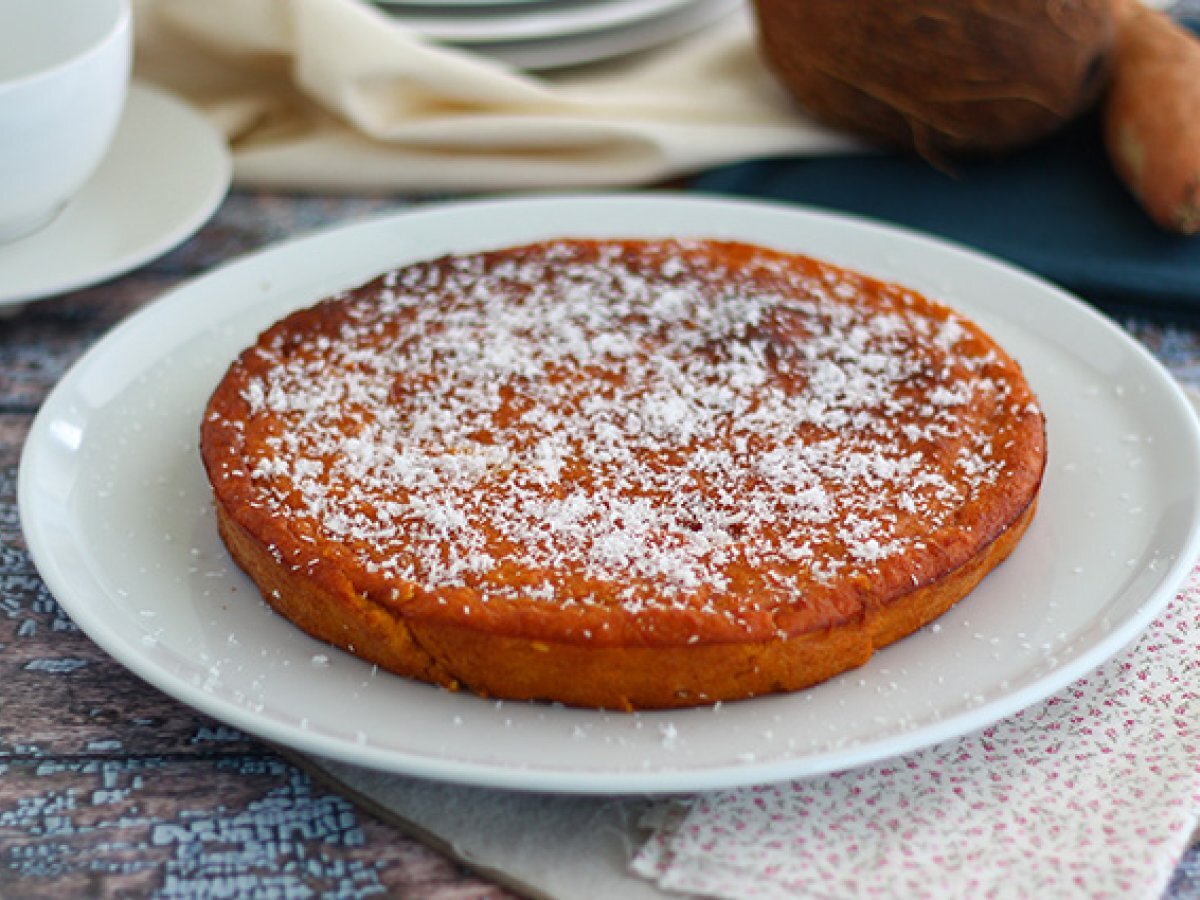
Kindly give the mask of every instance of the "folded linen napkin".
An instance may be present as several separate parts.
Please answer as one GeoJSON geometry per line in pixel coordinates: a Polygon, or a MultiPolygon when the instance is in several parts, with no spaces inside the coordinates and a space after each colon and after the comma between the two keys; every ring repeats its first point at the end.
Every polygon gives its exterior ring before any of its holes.
{"type": "Polygon", "coordinates": [[[648,183],[726,162],[787,153],[821,153],[857,149],[854,141],[803,119],[763,67],[755,50],[750,19],[744,10],[700,34],[652,52],[587,69],[536,77],[477,54],[431,43],[362,0],[136,0],[136,76],[178,93],[209,115],[229,138],[234,152],[235,178],[243,186],[294,189],[444,192],[633,185],[648,183]]]}
{"type": "Polygon", "coordinates": [[[564,797],[440,785],[310,758],[301,763],[391,821],[527,895],[568,900],[636,900],[687,894],[722,898],[1161,897],[1200,820],[1200,566],[1167,609],[1130,648],[1051,698],[979,732],[901,757],[843,773],[675,799],[564,797]]]}

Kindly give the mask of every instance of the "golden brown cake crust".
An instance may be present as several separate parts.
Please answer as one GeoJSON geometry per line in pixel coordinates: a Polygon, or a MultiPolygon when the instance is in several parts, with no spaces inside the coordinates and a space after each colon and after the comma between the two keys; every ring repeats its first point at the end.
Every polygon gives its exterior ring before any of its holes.
{"type": "Polygon", "coordinates": [[[1045,461],[1044,419],[1017,365],[978,327],[915,292],[807,258],[724,241],[563,240],[413,264],[280,321],[239,357],[213,394],[201,429],[202,456],[215,493],[221,537],[276,609],[310,633],[403,675],[487,695],[616,708],[683,706],[801,688],[864,662],[873,652],[943,613],[1013,549],[1033,515],[1045,461]]]}

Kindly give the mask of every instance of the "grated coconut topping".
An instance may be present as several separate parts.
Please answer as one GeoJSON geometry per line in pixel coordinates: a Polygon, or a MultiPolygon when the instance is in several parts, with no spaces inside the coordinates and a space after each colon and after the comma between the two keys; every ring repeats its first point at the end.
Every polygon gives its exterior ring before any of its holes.
{"type": "Polygon", "coordinates": [[[952,314],[939,312],[903,288],[869,282],[847,271],[764,253],[732,271],[714,262],[702,242],[632,245],[563,241],[502,255],[470,255],[408,266],[332,301],[344,308],[337,325],[259,344],[265,371],[244,386],[248,433],[259,419],[275,420],[249,469],[256,506],[307,525],[320,540],[342,545],[367,572],[429,591],[471,588],[483,602],[500,598],[559,605],[618,603],[635,612],[650,605],[705,608],[734,593],[768,610],[801,600],[805,588],[875,571],[948,525],[981,486],[995,483],[1004,469],[986,434],[975,434],[968,410],[1000,410],[1010,387],[989,377],[995,354],[952,314]],[[867,284],[879,302],[861,301],[867,284]]]}

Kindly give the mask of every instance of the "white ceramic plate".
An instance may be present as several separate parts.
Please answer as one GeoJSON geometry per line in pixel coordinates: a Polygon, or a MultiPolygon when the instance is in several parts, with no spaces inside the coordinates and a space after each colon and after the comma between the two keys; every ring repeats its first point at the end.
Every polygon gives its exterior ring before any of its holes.
{"type": "Polygon", "coordinates": [[[695,0],[651,18],[612,28],[545,39],[471,44],[470,49],[528,71],[547,71],[609,60],[654,48],[696,33],[726,18],[744,5],[744,0],[695,0]]]}
{"type": "Polygon", "coordinates": [[[1200,549],[1200,431],[1184,395],[1146,351],[1082,303],[1026,274],[948,244],[864,221],[780,205],[645,195],[503,201],[435,206],[286,243],[210,273],[155,302],[108,335],[63,378],[35,420],[22,460],[19,482],[20,513],[31,552],[49,587],[76,623],[115,658],[169,694],[238,727],[297,749],[380,769],[480,785],[578,792],[666,792],[740,785],[843,769],[963,734],[1039,700],[1091,669],[1132,640],[1169,601],[1200,549]],[[286,312],[408,260],[558,236],[683,235],[739,239],[810,253],[914,286],[961,309],[990,330],[1021,362],[1047,410],[1051,456],[1039,515],[1013,556],[943,619],[880,653],[866,666],[802,693],[692,710],[625,715],[524,703],[500,703],[454,694],[386,674],[305,636],[270,610],[228,558],[218,539],[196,445],[202,406],[229,362],[262,328],[286,312]]]}
{"type": "Polygon", "coordinates": [[[164,254],[193,233],[210,217],[229,189],[232,163],[224,140],[198,112],[160,90],[137,84],[131,86],[121,122],[108,153],[93,177],[46,227],[20,240],[0,245],[0,310],[98,283],[164,254]]]}
{"type": "Polygon", "coordinates": [[[578,6],[599,5],[622,2],[620,0],[375,0],[375,5],[392,14],[429,16],[459,20],[481,17],[486,19],[495,17],[520,16],[547,11],[560,11],[578,6]]]}
{"type": "Polygon", "coordinates": [[[495,44],[513,41],[553,39],[631,26],[675,11],[699,0],[602,0],[545,7],[500,8],[488,14],[463,15],[452,8],[444,12],[419,11],[400,6],[387,7],[387,11],[398,21],[430,37],[460,44],[495,44]]]}
{"type": "Polygon", "coordinates": [[[478,11],[488,15],[497,9],[521,6],[554,6],[569,5],[576,0],[411,0],[373,0],[377,5],[386,9],[397,7],[454,12],[460,11],[467,14],[478,11]]]}

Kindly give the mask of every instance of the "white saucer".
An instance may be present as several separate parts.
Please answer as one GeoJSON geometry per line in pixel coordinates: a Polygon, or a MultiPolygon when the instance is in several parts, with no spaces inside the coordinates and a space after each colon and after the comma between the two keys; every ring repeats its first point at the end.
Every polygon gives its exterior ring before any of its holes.
{"type": "Polygon", "coordinates": [[[0,312],[12,310],[15,305],[60,294],[106,280],[161,255],[195,232],[213,213],[229,188],[232,166],[226,142],[199,113],[163,91],[138,84],[131,86],[121,124],[108,154],[91,180],[50,224],[28,237],[0,246],[0,312]]]}

